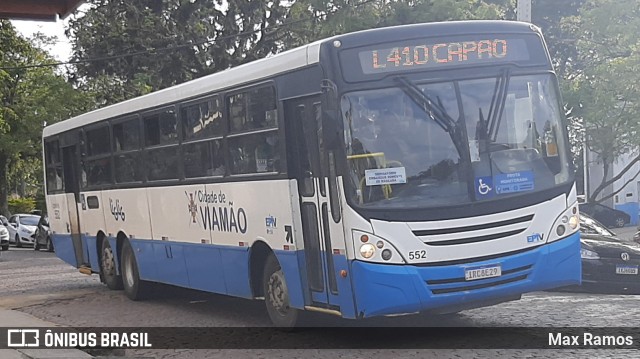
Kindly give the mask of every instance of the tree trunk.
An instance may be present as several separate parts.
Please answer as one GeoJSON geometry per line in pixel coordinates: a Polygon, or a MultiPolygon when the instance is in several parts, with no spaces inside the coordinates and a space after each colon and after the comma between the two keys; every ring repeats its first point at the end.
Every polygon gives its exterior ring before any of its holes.
{"type": "Polygon", "coordinates": [[[0,154],[0,212],[6,216],[10,216],[8,205],[8,194],[7,171],[7,156],[3,154],[0,154]]]}

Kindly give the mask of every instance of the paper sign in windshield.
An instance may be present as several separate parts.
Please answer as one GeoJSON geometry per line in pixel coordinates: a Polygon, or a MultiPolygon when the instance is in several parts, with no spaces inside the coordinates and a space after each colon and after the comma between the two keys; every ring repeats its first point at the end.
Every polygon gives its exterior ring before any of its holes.
{"type": "Polygon", "coordinates": [[[533,172],[529,171],[524,171],[520,172],[515,172],[511,173],[501,174],[494,176],[494,184],[496,188],[496,193],[501,194],[505,194],[525,191],[529,191],[534,189],[534,177],[533,172]]]}
{"type": "Polygon", "coordinates": [[[365,170],[366,184],[368,186],[382,185],[391,184],[402,184],[406,183],[406,173],[404,167],[399,167],[395,168],[391,168],[377,169],[365,170]]]}

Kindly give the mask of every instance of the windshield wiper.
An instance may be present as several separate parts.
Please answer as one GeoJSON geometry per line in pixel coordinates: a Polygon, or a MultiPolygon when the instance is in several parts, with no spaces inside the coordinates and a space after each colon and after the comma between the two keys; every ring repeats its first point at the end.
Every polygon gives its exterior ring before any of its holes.
{"type": "Polygon", "coordinates": [[[418,88],[415,84],[405,77],[398,76],[394,78],[404,86],[400,87],[409,97],[413,101],[424,111],[427,116],[440,126],[444,131],[448,133],[460,157],[465,161],[469,159],[469,153],[468,146],[466,142],[465,128],[461,124],[461,122],[454,120],[447,112],[439,97],[437,102],[418,88]]]}
{"type": "MultiPolygon", "coordinates": [[[[487,135],[491,142],[495,142],[497,139],[498,132],[502,118],[502,113],[503,113],[506,101],[507,93],[510,77],[510,73],[509,69],[504,69],[496,79],[496,82],[487,119],[488,121],[486,128],[487,128],[487,135]]],[[[481,121],[484,121],[481,110],[480,111],[481,121]]]]}
{"type": "MultiPolygon", "coordinates": [[[[460,120],[456,121],[449,115],[439,97],[437,102],[418,88],[415,84],[405,77],[398,76],[394,78],[404,86],[400,87],[424,112],[448,134],[456,149],[461,160],[461,165],[466,179],[467,189],[469,197],[475,200],[475,196],[473,171],[471,167],[471,156],[467,138],[465,122],[460,120]]],[[[457,101],[460,99],[460,90],[457,84],[455,84],[455,89],[457,101]]]]}
{"type": "Polygon", "coordinates": [[[453,133],[456,127],[456,123],[447,112],[441,102],[437,103],[427,95],[422,92],[418,87],[409,80],[404,77],[398,77],[394,78],[403,85],[401,88],[409,97],[416,104],[434,121],[444,130],[449,133],[453,133]]]}

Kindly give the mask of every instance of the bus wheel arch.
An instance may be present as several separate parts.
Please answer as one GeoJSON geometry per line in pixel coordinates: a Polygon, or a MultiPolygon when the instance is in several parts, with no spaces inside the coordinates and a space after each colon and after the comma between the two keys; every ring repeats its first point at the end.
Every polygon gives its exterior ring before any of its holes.
{"type": "Polygon", "coordinates": [[[263,273],[267,259],[273,252],[271,248],[263,241],[256,241],[250,249],[250,256],[249,260],[250,270],[250,285],[252,292],[254,298],[264,296],[263,287],[263,273]]]}

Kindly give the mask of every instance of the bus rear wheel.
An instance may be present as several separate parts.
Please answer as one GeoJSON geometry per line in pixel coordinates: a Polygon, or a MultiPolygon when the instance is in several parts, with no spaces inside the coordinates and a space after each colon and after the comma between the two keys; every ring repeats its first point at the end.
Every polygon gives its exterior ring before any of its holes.
{"type": "Polygon", "coordinates": [[[141,280],[139,274],[135,254],[129,241],[124,241],[122,250],[121,271],[123,279],[123,284],[125,293],[128,298],[135,301],[142,300],[148,297],[151,288],[151,283],[141,280]]]}
{"type": "Polygon", "coordinates": [[[276,327],[287,328],[293,328],[298,324],[300,313],[298,309],[290,307],[289,294],[283,271],[275,255],[271,252],[266,261],[263,275],[263,285],[266,308],[269,316],[272,322],[276,327]]]}
{"type": "Polygon", "coordinates": [[[117,274],[116,268],[117,268],[114,254],[108,240],[105,237],[102,242],[101,255],[101,262],[100,262],[102,278],[109,289],[114,290],[119,290],[123,288],[122,277],[117,274]]]}

